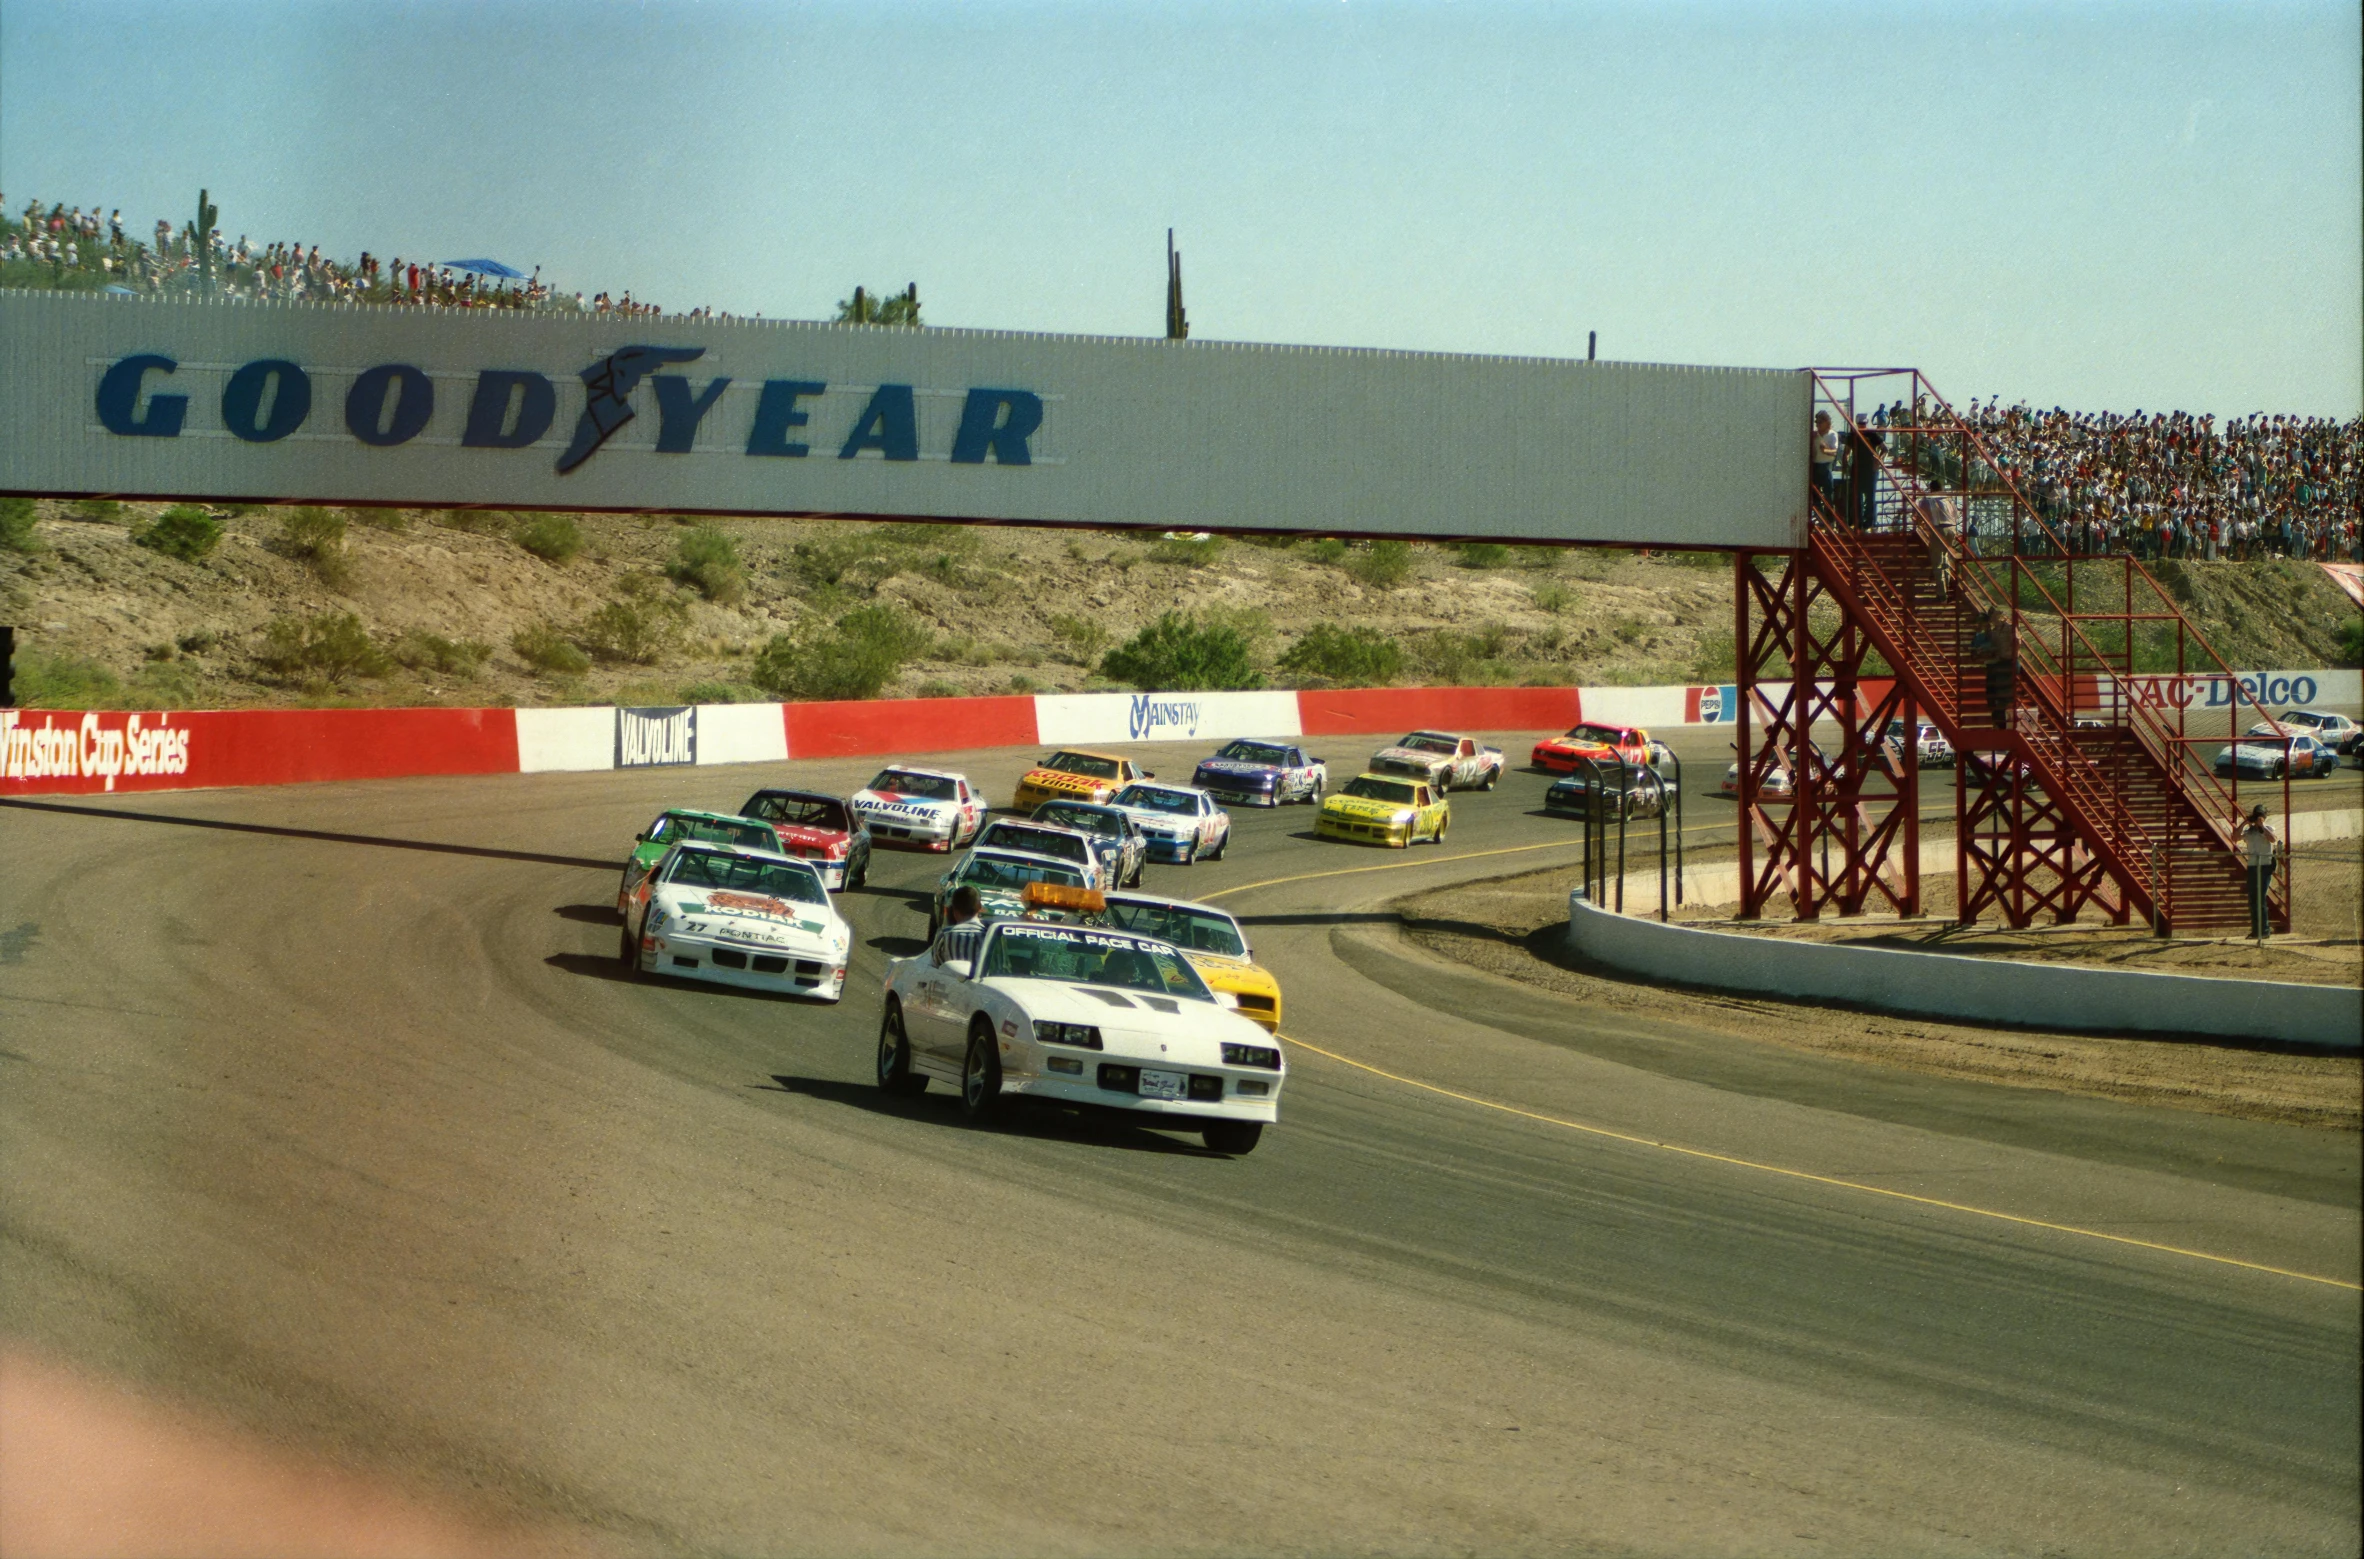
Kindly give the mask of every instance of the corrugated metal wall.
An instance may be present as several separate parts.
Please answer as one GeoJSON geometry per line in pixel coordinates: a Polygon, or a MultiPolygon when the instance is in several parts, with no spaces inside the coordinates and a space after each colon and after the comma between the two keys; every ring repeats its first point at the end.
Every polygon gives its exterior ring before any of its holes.
{"type": "MultiPolygon", "coordinates": [[[[1801,545],[1809,389],[1803,373],[1273,346],[782,323],[566,319],[497,312],[171,302],[39,293],[0,293],[0,489],[12,492],[910,517],[1775,548],[1801,545]],[[630,344],[704,349],[696,361],[658,369],[685,379],[677,403],[728,377],[685,452],[659,452],[660,407],[652,378],[630,391],[635,417],[570,474],[554,469],[585,408],[584,367],[630,344]],[[545,434],[523,448],[464,447],[470,409],[485,370],[535,372],[555,387],[556,413],[545,434]],[[269,442],[235,437],[224,425],[224,392],[240,367],[273,358],[299,365],[311,399],[301,424],[269,442]],[[390,363],[418,369],[432,388],[432,413],[413,437],[375,448],[348,428],[349,398],[364,371],[390,363]],[[1041,400],[1042,424],[1024,443],[1030,464],[954,463],[956,436],[977,389],[1025,391],[1041,400]],[[117,424],[144,420],[157,396],[187,397],[177,437],[137,436],[103,426],[99,390],[110,368],[139,353],[175,363],[140,375],[137,402],[113,407],[117,424]],[[909,386],[916,459],[839,454],[882,386],[909,386]],[[793,403],[810,420],[779,430],[779,441],[810,445],[803,458],[748,453],[767,380],[825,385],[793,403]]],[[[271,377],[246,426],[264,431],[287,380],[271,377]]],[[[383,437],[400,390],[378,404],[383,437]]]]}

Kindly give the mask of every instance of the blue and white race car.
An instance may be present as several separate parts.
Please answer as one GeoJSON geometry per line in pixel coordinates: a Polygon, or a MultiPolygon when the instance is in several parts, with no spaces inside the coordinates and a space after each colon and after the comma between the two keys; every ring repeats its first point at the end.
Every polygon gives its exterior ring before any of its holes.
{"type": "Polygon", "coordinates": [[[1126,813],[1139,825],[1151,859],[1189,865],[1199,858],[1220,859],[1228,845],[1232,821],[1206,790],[1190,786],[1137,781],[1121,789],[1108,804],[1126,813]]]}
{"type": "Polygon", "coordinates": [[[1249,805],[1276,806],[1293,800],[1319,805],[1326,787],[1326,760],[1308,757],[1301,747],[1266,740],[1238,739],[1197,765],[1192,782],[1223,801],[1249,805]]]}
{"type": "Polygon", "coordinates": [[[940,852],[958,849],[973,840],[984,825],[988,804],[963,774],[898,765],[883,770],[851,797],[851,805],[868,825],[873,841],[881,846],[925,849],[940,852]]]}

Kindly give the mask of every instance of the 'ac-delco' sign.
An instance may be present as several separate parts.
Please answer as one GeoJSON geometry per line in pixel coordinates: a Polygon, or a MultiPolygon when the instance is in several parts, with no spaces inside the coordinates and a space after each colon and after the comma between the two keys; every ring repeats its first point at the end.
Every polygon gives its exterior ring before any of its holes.
{"type": "MultiPolygon", "coordinates": [[[[706,353],[703,346],[629,345],[580,370],[585,403],[555,470],[575,471],[636,414],[628,398],[645,379],[654,391],[659,419],[656,453],[690,453],[702,421],[733,381],[720,375],[696,386],[687,375],[657,371],[694,362],[706,353]]],[[[223,429],[246,443],[269,444],[289,437],[313,420],[312,377],[296,361],[263,357],[237,367],[221,390],[219,411],[223,429]]],[[[548,376],[531,370],[487,368],[475,374],[460,446],[503,451],[531,446],[547,436],[557,415],[558,393],[548,376]]],[[[436,412],[435,378],[411,363],[382,363],[359,372],[344,395],[343,427],[358,443],[375,448],[399,447],[422,435],[436,412]]],[[[190,398],[169,388],[180,363],[161,353],[137,353],[110,363],[99,381],[94,410],[107,432],[130,438],[175,438],[181,435],[190,398]]],[[[971,387],[946,456],[952,464],[1031,465],[1030,440],[1043,423],[1043,400],[1031,390],[971,387]]],[[[869,451],[890,462],[922,459],[913,385],[886,383],[875,386],[835,457],[849,461],[869,451]]],[[[811,421],[800,403],[828,392],[826,380],[765,379],[743,451],[749,457],[805,458],[812,447],[792,435],[811,421]]]]}

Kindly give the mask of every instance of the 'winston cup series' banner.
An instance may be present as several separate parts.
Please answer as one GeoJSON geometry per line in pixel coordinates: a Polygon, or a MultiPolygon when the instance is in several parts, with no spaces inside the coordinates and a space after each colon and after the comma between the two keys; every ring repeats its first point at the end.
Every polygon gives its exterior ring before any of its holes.
{"type": "MultiPolygon", "coordinates": [[[[1049,695],[803,704],[746,704],[639,708],[292,710],[132,712],[0,710],[0,795],[121,792],[406,777],[684,767],[1041,745],[1111,746],[1150,741],[1218,743],[1239,736],[1290,738],[1398,734],[1413,729],[1557,732],[1581,720],[1656,728],[1735,721],[1738,690],[1725,685],[1630,688],[1400,688],[1226,693],[1049,695]]],[[[2361,696],[2355,670],[2244,673],[2238,684],[2273,705],[2316,703],[2353,709],[2361,696]]],[[[2229,706],[2234,696],[2224,679],[2160,678],[2145,682],[2161,703],[2197,709],[2229,706]]]]}

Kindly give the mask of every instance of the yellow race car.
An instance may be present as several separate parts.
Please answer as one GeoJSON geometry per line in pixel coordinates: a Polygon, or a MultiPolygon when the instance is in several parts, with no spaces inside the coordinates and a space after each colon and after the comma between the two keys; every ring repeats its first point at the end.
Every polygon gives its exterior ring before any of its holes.
{"type": "Polygon", "coordinates": [[[1402,848],[1424,837],[1441,845],[1449,823],[1449,803],[1430,781],[1366,772],[1324,798],[1315,826],[1318,836],[1402,848]]]}
{"type": "Polygon", "coordinates": [[[1140,935],[1156,938],[1178,947],[1210,988],[1235,997],[1242,1015],[1275,1034],[1281,1022],[1281,992],[1275,976],[1254,961],[1251,947],[1237,921],[1222,910],[1196,903],[1132,892],[1110,892],[1101,896],[1106,924],[1140,935]]]}
{"type": "Polygon", "coordinates": [[[1131,759],[1084,750],[1061,749],[1048,756],[1019,780],[1011,806],[1012,811],[1030,815],[1037,806],[1052,800],[1080,800],[1102,805],[1129,782],[1154,777],[1131,759]]]}

